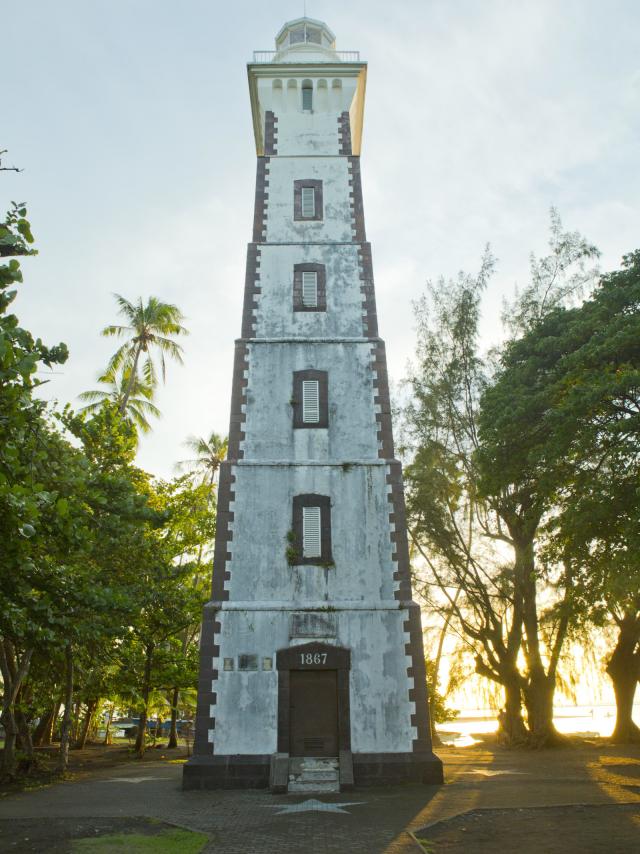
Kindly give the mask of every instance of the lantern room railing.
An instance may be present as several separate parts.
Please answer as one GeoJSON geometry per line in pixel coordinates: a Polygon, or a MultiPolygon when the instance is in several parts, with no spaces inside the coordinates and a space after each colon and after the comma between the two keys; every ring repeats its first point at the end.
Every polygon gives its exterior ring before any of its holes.
{"type": "MultiPolygon", "coordinates": [[[[253,64],[264,64],[271,63],[276,61],[276,57],[279,51],[255,51],[253,54],[253,64]]],[[[344,62],[360,62],[360,51],[334,51],[337,61],[344,62]]]]}

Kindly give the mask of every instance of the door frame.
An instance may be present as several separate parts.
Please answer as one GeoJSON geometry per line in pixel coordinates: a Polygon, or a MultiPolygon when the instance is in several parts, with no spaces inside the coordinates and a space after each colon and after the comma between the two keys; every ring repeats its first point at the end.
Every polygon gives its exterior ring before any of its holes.
{"type": "Polygon", "coordinates": [[[350,704],[349,689],[350,650],[325,643],[312,642],[276,651],[276,666],[278,673],[278,753],[288,754],[290,741],[290,670],[337,670],[338,734],[338,746],[339,752],[351,750],[350,704]]]}

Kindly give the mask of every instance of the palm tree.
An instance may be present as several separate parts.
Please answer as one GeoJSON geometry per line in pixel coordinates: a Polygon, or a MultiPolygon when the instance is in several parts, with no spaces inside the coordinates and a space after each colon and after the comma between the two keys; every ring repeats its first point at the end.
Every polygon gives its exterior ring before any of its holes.
{"type": "Polygon", "coordinates": [[[176,467],[180,470],[190,472],[200,478],[201,482],[206,483],[212,488],[220,465],[226,457],[228,446],[228,439],[212,431],[208,438],[189,436],[182,444],[195,455],[192,459],[180,461],[176,467]]]}
{"type": "Polygon", "coordinates": [[[108,389],[96,389],[83,392],[78,396],[80,400],[87,401],[87,405],[82,407],[80,411],[92,414],[98,411],[106,402],[110,402],[116,406],[121,414],[138,429],[143,433],[149,432],[152,428],[146,416],[160,417],[161,413],[158,408],[151,402],[153,395],[153,388],[137,377],[132,377],[131,368],[126,366],[119,371],[111,367],[102,375],[98,377],[98,381],[106,385],[108,389]]]}
{"type": "MultiPolygon", "coordinates": [[[[190,436],[182,443],[194,456],[190,459],[181,461],[176,464],[176,469],[187,473],[195,479],[208,486],[208,500],[213,508],[214,491],[213,487],[221,463],[226,457],[228,446],[228,439],[212,431],[207,438],[190,436]]],[[[175,687],[172,694],[171,707],[171,723],[169,737],[168,748],[176,748],[178,743],[177,730],[177,714],[181,693],[180,689],[175,687]]],[[[200,579],[200,570],[204,548],[204,543],[200,543],[196,560],[196,572],[193,579],[194,587],[198,586],[200,579]]],[[[189,643],[189,629],[185,628],[182,635],[182,655],[186,653],[189,643]]]]}
{"type": "Polygon", "coordinates": [[[138,380],[138,371],[141,354],[145,354],[142,372],[144,383],[154,392],[158,382],[156,369],[152,356],[153,349],[159,351],[162,381],[165,379],[165,353],[182,364],[182,348],[170,336],[187,335],[188,331],[182,324],[183,316],[177,306],[162,302],[155,297],[150,297],[144,306],[140,297],[135,305],[118,294],[114,295],[119,306],[119,313],[128,320],[128,325],[110,325],[102,330],[101,335],[127,338],[112,357],[106,373],[129,367],[129,383],[119,404],[120,413],[124,414],[135,384],[138,380]]]}

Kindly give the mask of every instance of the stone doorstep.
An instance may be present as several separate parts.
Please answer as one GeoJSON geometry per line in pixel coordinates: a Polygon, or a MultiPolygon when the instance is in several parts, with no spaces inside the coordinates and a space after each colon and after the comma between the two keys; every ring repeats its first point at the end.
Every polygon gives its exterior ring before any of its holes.
{"type": "Polygon", "coordinates": [[[337,771],[339,766],[338,758],[310,757],[294,757],[289,759],[289,767],[291,772],[296,773],[300,773],[312,771],[337,771]]]}
{"type": "Polygon", "coordinates": [[[302,782],[294,781],[289,783],[288,788],[288,793],[340,793],[340,788],[337,780],[332,782],[302,782]]]}
{"type": "Polygon", "coordinates": [[[288,792],[340,792],[339,769],[339,763],[337,758],[311,757],[294,757],[289,760],[288,792]]]}
{"type": "Polygon", "coordinates": [[[313,770],[305,771],[300,774],[289,774],[289,780],[295,779],[307,782],[317,781],[322,782],[337,781],[339,776],[337,769],[329,769],[325,770],[313,770]]]}

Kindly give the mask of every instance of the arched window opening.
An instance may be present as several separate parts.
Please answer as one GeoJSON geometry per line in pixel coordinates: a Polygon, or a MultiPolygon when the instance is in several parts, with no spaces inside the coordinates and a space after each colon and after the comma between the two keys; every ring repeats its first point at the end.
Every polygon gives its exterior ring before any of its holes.
{"type": "Polygon", "coordinates": [[[302,82],[302,107],[303,111],[311,111],[313,106],[313,86],[312,81],[307,79],[302,82]]]}

